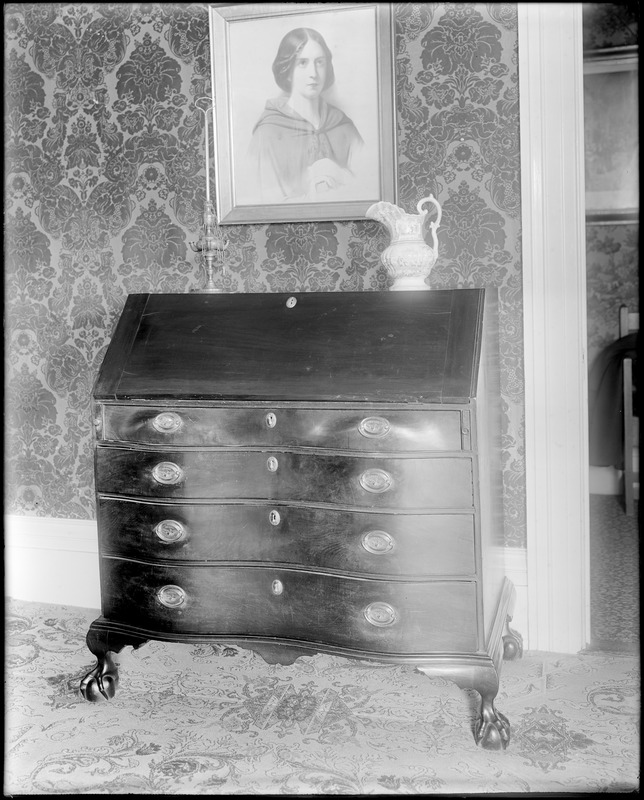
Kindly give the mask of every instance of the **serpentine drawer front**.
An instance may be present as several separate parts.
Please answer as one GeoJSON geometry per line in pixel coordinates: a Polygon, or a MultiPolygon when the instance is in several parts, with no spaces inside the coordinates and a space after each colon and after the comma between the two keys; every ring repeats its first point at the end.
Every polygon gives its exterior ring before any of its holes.
{"type": "Polygon", "coordinates": [[[100,497],[97,505],[103,550],[107,554],[127,558],[163,561],[238,562],[284,564],[374,575],[429,576],[452,575],[473,576],[476,570],[473,514],[414,514],[357,512],[327,508],[258,503],[220,503],[216,504],[160,503],[100,497]]]}
{"type": "Polygon", "coordinates": [[[500,420],[494,292],[478,290],[416,292],[318,293],[290,295],[130,295],[94,386],[95,470],[103,615],[90,626],[87,642],[98,662],[82,681],[81,694],[90,701],[114,696],[118,674],[112,655],[128,644],[138,646],[150,639],[224,642],[253,649],[271,663],[289,664],[301,656],[324,652],[411,666],[480,690],[482,705],[474,739],[487,748],[505,747],[509,739],[509,722],[493,708],[503,653],[520,653],[520,637],[508,627],[515,593],[492,559],[503,543],[500,468],[500,420]]]}
{"type": "Polygon", "coordinates": [[[277,451],[223,451],[179,450],[155,452],[101,446],[97,448],[96,475],[98,492],[132,496],[180,498],[238,499],[266,499],[326,503],[366,507],[419,509],[452,507],[470,509],[474,506],[471,458],[421,458],[400,457],[374,458],[277,451]]]}
{"type": "Polygon", "coordinates": [[[276,405],[271,408],[222,408],[182,407],[171,410],[159,406],[151,407],[105,406],[104,440],[161,445],[168,447],[177,445],[200,446],[267,446],[272,447],[293,446],[377,452],[406,451],[454,451],[461,450],[464,424],[460,410],[408,411],[388,410],[386,414],[358,409],[347,411],[290,408],[276,405]]]}
{"type": "Polygon", "coordinates": [[[107,558],[103,567],[115,591],[104,596],[105,611],[112,619],[135,624],[143,628],[188,633],[209,633],[214,627],[220,634],[283,637],[309,642],[324,642],[346,647],[354,645],[366,650],[394,653],[422,653],[428,650],[468,652],[478,650],[477,626],[471,612],[475,597],[475,585],[470,582],[395,582],[262,567],[180,567],[156,565],[107,558]]]}

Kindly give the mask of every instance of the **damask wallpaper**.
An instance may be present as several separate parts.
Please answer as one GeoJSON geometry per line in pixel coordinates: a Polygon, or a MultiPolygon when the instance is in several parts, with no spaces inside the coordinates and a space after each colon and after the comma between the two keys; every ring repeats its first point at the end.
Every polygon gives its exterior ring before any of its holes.
{"type": "Polygon", "coordinates": [[[620,305],[627,304],[631,310],[639,309],[639,223],[614,225],[586,225],[587,306],[588,330],[588,362],[591,369],[596,356],[604,349],[619,337],[618,319],[620,305]]]}
{"type": "Polygon", "coordinates": [[[612,3],[599,3],[595,2],[582,4],[583,24],[583,46],[585,51],[590,51],[603,49],[636,45],[638,41],[638,25],[640,12],[638,0],[626,0],[626,2],[612,3]]]}
{"type": "MultiPolygon", "coordinates": [[[[590,369],[601,350],[618,338],[618,317],[620,304],[627,304],[633,311],[639,307],[639,223],[616,225],[587,224],[586,231],[588,361],[590,369]]],[[[632,47],[638,44],[639,32],[639,4],[635,2],[619,3],[583,3],[583,33],[584,51],[588,53],[599,49],[632,47]]]]}
{"type": "MultiPolygon", "coordinates": [[[[128,292],[186,292],[200,285],[202,278],[189,243],[197,241],[204,194],[203,119],[194,102],[210,92],[206,5],[143,3],[5,4],[5,226],[7,441],[5,498],[8,513],[82,519],[94,517],[90,396],[92,384],[128,292]]],[[[411,212],[420,198],[432,192],[443,206],[439,257],[432,276],[436,288],[494,286],[500,291],[506,545],[525,545],[523,426],[522,294],[520,248],[520,175],[516,3],[399,3],[394,5],[399,204],[411,212]]],[[[230,226],[225,268],[216,280],[228,292],[325,291],[380,291],[388,288],[388,278],[378,259],[388,237],[379,222],[360,221],[230,226]]]]}

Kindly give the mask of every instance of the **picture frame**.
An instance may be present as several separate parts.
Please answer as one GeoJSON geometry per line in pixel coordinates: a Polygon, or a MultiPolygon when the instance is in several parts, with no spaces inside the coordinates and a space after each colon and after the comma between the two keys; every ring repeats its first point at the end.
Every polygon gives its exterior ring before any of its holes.
{"type": "Polygon", "coordinates": [[[638,63],[637,48],[626,47],[595,51],[584,60],[584,96],[585,184],[586,221],[593,224],[609,224],[633,222],[639,220],[639,162],[638,83],[638,63]]]}
{"type": "Polygon", "coordinates": [[[396,202],[397,172],[392,10],[390,3],[261,3],[228,5],[210,4],[210,48],[211,52],[215,183],[219,224],[247,224],[354,219],[363,218],[368,207],[378,201],[396,202]]]}

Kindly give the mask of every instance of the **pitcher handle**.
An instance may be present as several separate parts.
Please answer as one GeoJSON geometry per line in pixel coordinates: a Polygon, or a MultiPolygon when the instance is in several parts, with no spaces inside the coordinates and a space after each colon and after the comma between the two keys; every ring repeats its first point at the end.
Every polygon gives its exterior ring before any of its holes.
{"type": "Polygon", "coordinates": [[[434,204],[437,210],[437,219],[430,224],[435,228],[439,228],[442,215],[442,209],[438,201],[434,197],[432,193],[427,197],[423,198],[418,202],[417,206],[417,210],[419,214],[426,213],[428,212],[423,212],[422,207],[426,202],[430,202],[434,204]]]}
{"type": "Polygon", "coordinates": [[[440,205],[431,193],[430,196],[424,198],[419,201],[417,205],[417,211],[421,214],[426,214],[427,211],[423,212],[422,209],[423,204],[429,201],[435,205],[437,209],[437,219],[430,222],[430,226],[434,251],[437,258],[438,254],[438,242],[436,230],[439,227],[442,216],[442,210],[440,205]]]}

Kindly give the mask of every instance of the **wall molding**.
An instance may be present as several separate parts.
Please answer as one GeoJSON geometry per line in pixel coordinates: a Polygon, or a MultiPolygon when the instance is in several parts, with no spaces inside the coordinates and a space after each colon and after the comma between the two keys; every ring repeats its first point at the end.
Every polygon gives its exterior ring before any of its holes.
{"type": "Polygon", "coordinates": [[[7,515],[4,519],[5,527],[5,596],[21,600],[99,609],[101,604],[99,571],[97,525],[95,520],[84,520],[7,515]]]}
{"type": "Polygon", "coordinates": [[[588,644],[590,633],[589,548],[589,500],[584,161],[582,4],[578,3],[518,3],[520,124],[522,177],[521,193],[523,234],[524,338],[526,417],[526,476],[529,639],[531,649],[561,652],[577,652],[588,644]]]}

